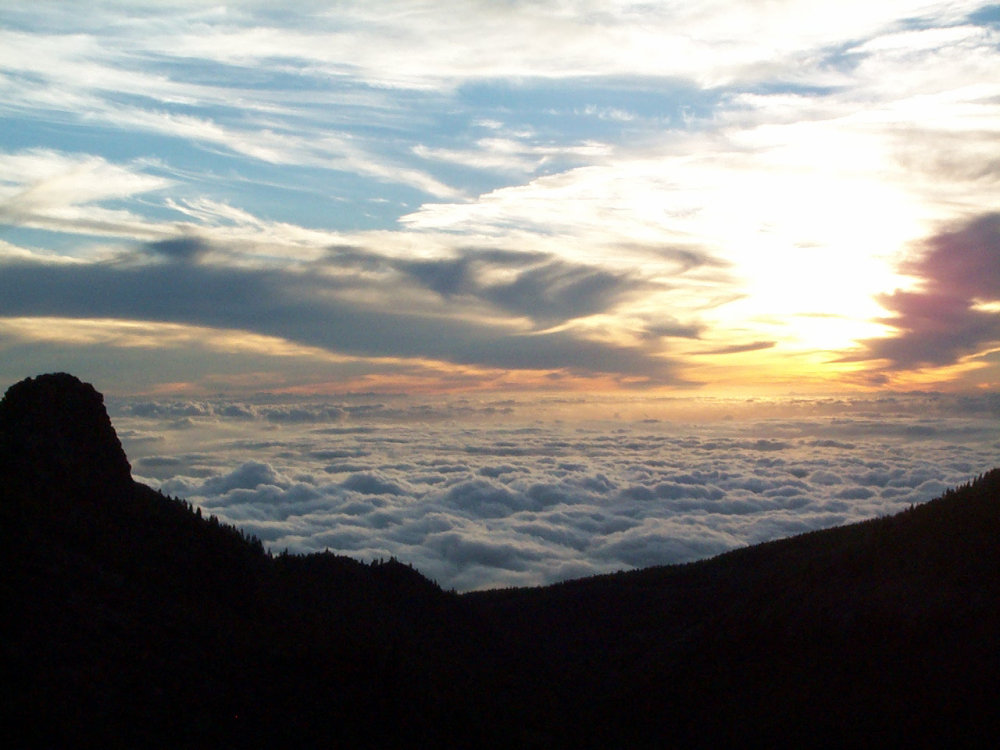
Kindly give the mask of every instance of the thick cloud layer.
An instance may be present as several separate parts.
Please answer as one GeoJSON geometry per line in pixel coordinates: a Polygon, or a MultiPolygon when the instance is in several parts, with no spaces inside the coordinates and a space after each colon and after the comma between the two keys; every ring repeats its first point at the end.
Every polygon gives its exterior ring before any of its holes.
{"type": "Polygon", "coordinates": [[[744,545],[893,512],[929,499],[995,465],[1000,442],[995,400],[927,396],[855,403],[789,404],[788,409],[814,415],[722,420],[694,424],[655,419],[635,421],[561,421],[548,412],[533,421],[527,403],[323,403],[137,402],[117,405],[116,418],[137,476],[259,536],[271,550],[315,551],[327,549],[363,559],[396,555],[446,586],[460,589],[544,583],[618,569],[690,561],[744,545]],[[158,431],[165,439],[150,443],[147,438],[158,431]]]}
{"type": "Polygon", "coordinates": [[[113,262],[78,265],[17,261],[0,264],[0,317],[45,316],[155,321],[248,331],[276,337],[333,352],[364,357],[422,358],[475,366],[548,371],[576,371],[589,374],[613,373],[655,384],[679,383],[671,362],[656,351],[599,340],[567,330],[538,332],[508,315],[524,316],[546,325],[609,310],[617,299],[630,291],[624,276],[552,260],[525,268],[511,280],[489,284],[471,281],[469,272],[461,271],[461,280],[447,281],[456,272],[450,264],[400,264],[410,278],[439,294],[464,291],[503,310],[506,315],[451,316],[456,309],[413,299],[422,290],[392,275],[397,269],[371,255],[367,260],[383,271],[373,279],[333,261],[312,268],[310,273],[286,270],[235,268],[191,263],[209,249],[205,243],[180,239],[149,244],[148,253],[176,261],[160,264],[113,262]]]}

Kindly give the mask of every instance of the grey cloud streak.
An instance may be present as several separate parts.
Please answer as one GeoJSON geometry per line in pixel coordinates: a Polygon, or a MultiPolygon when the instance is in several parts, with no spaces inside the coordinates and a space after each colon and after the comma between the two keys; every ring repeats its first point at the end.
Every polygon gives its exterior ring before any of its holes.
{"type": "Polygon", "coordinates": [[[757,351],[772,348],[778,343],[775,341],[758,341],[750,343],[728,346],[700,352],[697,354],[710,355],[721,355],[757,351]]]}
{"type": "MultiPolygon", "coordinates": [[[[670,362],[646,350],[588,340],[566,331],[537,334],[508,324],[483,322],[457,317],[463,310],[447,306],[426,310],[402,311],[397,301],[391,308],[357,299],[368,291],[377,299],[392,295],[392,289],[359,279],[277,270],[239,269],[185,262],[203,250],[198,243],[177,241],[153,249],[174,258],[173,262],[134,265],[126,262],[64,265],[12,261],[3,265],[0,274],[0,316],[100,317],[180,323],[251,331],[357,356],[433,358],[455,363],[517,369],[565,370],[581,373],[609,373],[648,378],[652,383],[678,383],[670,362]]],[[[579,308],[596,303],[584,301],[591,289],[598,296],[610,277],[587,276],[587,272],[569,268],[554,273],[571,278],[565,297],[546,302],[551,310],[579,308]]],[[[510,308],[518,304],[519,293],[511,293],[510,308]]]]}
{"type": "Polygon", "coordinates": [[[610,311],[620,302],[652,286],[632,273],[610,271],[555,259],[542,253],[468,249],[456,258],[421,260],[405,260],[374,256],[356,248],[339,248],[329,257],[332,263],[344,262],[371,270],[381,269],[398,271],[446,299],[461,297],[473,298],[515,315],[525,316],[544,326],[559,324],[580,317],[610,311]]]}

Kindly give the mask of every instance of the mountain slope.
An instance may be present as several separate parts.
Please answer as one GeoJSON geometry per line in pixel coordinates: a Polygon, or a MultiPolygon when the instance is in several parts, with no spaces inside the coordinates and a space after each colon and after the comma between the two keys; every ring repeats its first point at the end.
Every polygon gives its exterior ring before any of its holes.
{"type": "Polygon", "coordinates": [[[1000,670],[1000,470],[900,515],[743,549],[698,563],[628,572],[545,587],[450,595],[400,562],[369,565],[331,554],[269,557],[258,541],[130,479],[128,464],[96,390],[62,373],[30,379],[10,388],[0,405],[0,595],[7,609],[0,640],[4,725],[21,746],[264,747],[713,747],[750,744],[828,746],[890,744],[983,745],[994,733],[1000,670]]]}
{"type": "Polygon", "coordinates": [[[9,610],[0,640],[5,728],[29,747],[126,746],[288,746],[377,747],[400,743],[432,746],[449,737],[474,745],[487,737],[470,704],[481,685],[489,685],[488,661],[468,656],[476,627],[456,599],[397,561],[371,566],[334,555],[268,557],[259,542],[131,480],[126,464],[116,459],[94,467],[94,456],[115,454],[116,436],[98,428],[107,418],[98,394],[67,375],[42,376],[9,391],[0,405],[0,592],[9,610]],[[111,481],[89,482],[96,475],[111,481]]]}
{"type": "Polygon", "coordinates": [[[561,701],[590,717],[608,742],[624,735],[641,744],[668,737],[679,747],[756,742],[815,746],[819,742],[838,746],[919,739],[932,744],[977,743],[993,725],[1000,675],[1000,473],[996,469],[974,483],[899,515],[751,547],[694,564],[636,571],[527,591],[488,592],[467,597],[486,618],[513,624],[517,643],[533,645],[533,657],[545,670],[563,675],[561,701]]]}

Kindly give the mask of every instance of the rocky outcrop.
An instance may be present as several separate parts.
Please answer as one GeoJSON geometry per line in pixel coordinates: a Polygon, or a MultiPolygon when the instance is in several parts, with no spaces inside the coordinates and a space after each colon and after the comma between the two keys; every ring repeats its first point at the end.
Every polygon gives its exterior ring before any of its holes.
{"type": "Polygon", "coordinates": [[[7,482],[25,488],[68,491],[80,496],[93,498],[114,494],[132,485],[131,468],[105,408],[103,397],[94,387],[69,374],[55,373],[25,379],[10,387],[0,403],[0,454],[3,464],[0,468],[7,482]]]}

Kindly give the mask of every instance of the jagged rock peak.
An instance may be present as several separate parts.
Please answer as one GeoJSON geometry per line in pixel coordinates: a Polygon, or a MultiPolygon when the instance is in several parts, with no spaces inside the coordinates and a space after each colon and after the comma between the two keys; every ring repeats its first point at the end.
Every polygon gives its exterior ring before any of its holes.
{"type": "Polygon", "coordinates": [[[130,465],[105,408],[103,397],[94,387],[67,373],[53,373],[25,379],[10,387],[0,402],[0,446],[3,464],[23,481],[38,484],[63,487],[98,495],[107,490],[116,490],[132,483],[130,465]]]}

